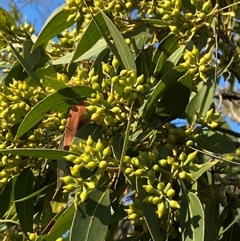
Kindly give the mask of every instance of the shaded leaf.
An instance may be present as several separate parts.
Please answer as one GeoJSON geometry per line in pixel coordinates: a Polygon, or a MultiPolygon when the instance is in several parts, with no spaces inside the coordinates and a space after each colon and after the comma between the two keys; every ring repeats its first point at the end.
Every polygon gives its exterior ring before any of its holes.
{"type": "Polygon", "coordinates": [[[51,222],[54,223],[51,229],[50,230],[49,234],[45,235],[41,238],[38,240],[47,241],[51,241],[55,240],[60,237],[69,230],[72,224],[73,220],[74,210],[75,212],[74,204],[73,204],[70,206],[65,210],[57,215],[56,216],[51,222]]]}
{"type": "Polygon", "coordinates": [[[55,184],[53,183],[51,184],[50,184],[46,186],[45,186],[42,188],[36,191],[29,195],[24,197],[24,198],[16,200],[14,201],[16,202],[20,202],[25,201],[34,197],[35,196],[36,196],[51,186],[55,184]]]}
{"type": "Polygon", "coordinates": [[[17,132],[16,139],[20,137],[29,130],[36,125],[39,121],[43,119],[46,113],[50,111],[60,111],[58,112],[65,111],[66,113],[67,108],[82,101],[85,98],[95,92],[92,88],[85,86],[76,86],[74,87],[69,87],[59,90],[59,91],[48,96],[41,101],[30,110],[21,123],[19,127],[17,132]]]}
{"type": "Polygon", "coordinates": [[[24,41],[23,46],[23,57],[27,62],[30,67],[31,68],[33,69],[39,63],[41,56],[41,52],[39,48],[34,49],[34,50],[32,53],[31,51],[33,44],[34,43],[30,40],[28,39],[24,41]]]}
{"type": "Polygon", "coordinates": [[[85,202],[80,204],[76,206],[75,213],[73,219],[73,223],[70,232],[70,241],[93,241],[104,240],[107,232],[111,216],[109,191],[107,187],[102,187],[95,190],[90,193],[88,198],[85,202]]]}
{"type": "Polygon", "coordinates": [[[189,192],[184,194],[181,205],[180,214],[180,222],[182,233],[182,240],[187,241],[194,241],[192,240],[203,241],[204,239],[204,214],[202,206],[200,201],[197,196],[193,193],[189,192]]]}
{"type": "Polygon", "coordinates": [[[124,136],[119,134],[117,134],[115,139],[114,140],[112,144],[113,152],[114,155],[116,159],[120,160],[121,159],[122,149],[123,151],[124,140],[124,136]]]}
{"type": "Polygon", "coordinates": [[[205,214],[205,237],[204,241],[214,241],[219,235],[220,224],[219,213],[219,203],[212,203],[211,205],[206,207],[205,214]]]}
{"type": "Polygon", "coordinates": [[[64,30],[68,28],[74,24],[74,19],[71,20],[67,22],[68,21],[66,21],[69,15],[69,12],[63,10],[63,7],[67,6],[64,4],[55,10],[49,17],[46,21],[40,32],[38,37],[34,44],[33,48],[35,49],[38,46],[44,43],[45,43],[51,39],[56,36],[64,30]]]}
{"type": "MultiPolygon", "coordinates": [[[[89,123],[80,128],[77,132],[75,136],[72,141],[72,144],[74,144],[78,146],[81,140],[85,140],[84,141],[88,139],[89,135],[91,135],[94,142],[97,142],[99,138],[102,139],[103,132],[101,126],[91,123],[89,123]]],[[[79,149],[82,150],[84,153],[84,149],[79,149]]]]}
{"type": "Polygon", "coordinates": [[[11,197],[12,192],[13,188],[13,179],[10,179],[6,185],[2,191],[1,189],[0,198],[0,204],[1,202],[0,209],[0,219],[2,219],[2,218],[9,208],[11,197]]]}
{"type": "Polygon", "coordinates": [[[177,82],[178,80],[182,75],[183,70],[180,70],[176,68],[173,68],[173,69],[163,76],[164,77],[160,80],[159,81],[155,80],[155,82],[157,82],[154,87],[150,90],[150,92],[144,101],[143,105],[140,108],[139,113],[139,117],[143,118],[144,117],[150,118],[151,117],[151,113],[155,110],[157,102],[173,85],[173,84],[177,82]]]}
{"type": "Polygon", "coordinates": [[[191,75],[187,74],[183,76],[174,84],[173,84],[169,91],[166,92],[158,103],[157,106],[157,112],[160,117],[161,120],[165,122],[176,118],[180,116],[184,113],[187,105],[189,101],[189,97],[191,92],[191,75]]]}
{"type": "Polygon", "coordinates": [[[196,142],[197,142],[198,147],[202,148],[214,153],[218,153],[222,154],[227,153],[231,153],[235,152],[235,147],[233,143],[229,137],[228,139],[228,137],[213,131],[204,131],[202,135],[201,133],[199,137],[198,137],[196,142]]]}
{"type": "Polygon", "coordinates": [[[153,204],[145,203],[141,201],[147,196],[147,195],[145,191],[142,186],[143,186],[142,178],[136,177],[136,186],[140,202],[141,208],[143,212],[143,215],[149,231],[153,240],[154,241],[159,241],[163,240],[162,237],[162,235],[159,227],[157,218],[155,212],[155,208],[153,204]]]}
{"type": "Polygon", "coordinates": [[[102,62],[107,63],[108,61],[109,56],[110,52],[110,50],[107,46],[107,48],[103,49],[96,58],[93,63],[91,67],[91,69],[94,68],[94,71],[95,75],[98,75],[98,82],[100,85],[104,76],[104,75],[102,71],[102,62]]]}
{"type": "MultiPolygon", "coordinates": [[[[20,202],[15,202],[16,211],[21,227],[22,230],[27,237],[27,232],[33,232],[33,223],[34,207],[33,198],[20,202]]],[[[21,199],[33,193],[34,188],[33,190],[34,177],[32,172],[30,168],[27,168],[22,171],[21,172],[17,178],[15,185],[14,192],[15,201],[16,200],[21,199]]]]}

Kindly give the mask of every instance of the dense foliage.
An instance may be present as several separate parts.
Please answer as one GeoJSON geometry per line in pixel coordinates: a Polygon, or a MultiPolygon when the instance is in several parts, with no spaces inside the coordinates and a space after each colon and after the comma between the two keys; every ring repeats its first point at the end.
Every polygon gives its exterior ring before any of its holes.
{"type": "MultiPolygon", "coordinates": [[[[239,164],[240,156],[239,134],[230,129],[226,122],[220,95],[229,101],[239,100],[239,96],[233,91],[236,82],[240,82],[240,5],[238,0],[199,1],[195,0],[129,1],[125,0],[101,1],[66,0],[66,4],[53,12],[38,35],[34,35],[34,27],[27,23],[17,25],[8,12],[0,7],[1,53],[0,106],[0,240],[25,240],[52,241],[59,240],[103,241],[122,240],[131,241],[150,240],[159,241],[164,240],[226,241],[237,240],[240,234],[239,220],[240,194],[239,164]],[[228,82],[230,87],[224,95],[216,94],[220,81],[228,82]]],[[[237,115],[239,103],[234,106],[237,115]]]]}

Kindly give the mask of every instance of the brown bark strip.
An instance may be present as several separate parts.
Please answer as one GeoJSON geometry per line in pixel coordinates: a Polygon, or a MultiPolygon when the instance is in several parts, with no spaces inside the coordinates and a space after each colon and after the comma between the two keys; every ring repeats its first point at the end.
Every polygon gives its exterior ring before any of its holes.
{"type": "Polygon", "coordinates": [[[64,134],[63,141],[64,150],[69,150],[69,147],[72,141],[78,130],[79,129],[86,124],[86,119],[85,121],[84,114],[86,113],[86,109],[83,103],[80,103],[76,105],[72,107],[72,108],[70,111],[65,130],[64,134]]]}

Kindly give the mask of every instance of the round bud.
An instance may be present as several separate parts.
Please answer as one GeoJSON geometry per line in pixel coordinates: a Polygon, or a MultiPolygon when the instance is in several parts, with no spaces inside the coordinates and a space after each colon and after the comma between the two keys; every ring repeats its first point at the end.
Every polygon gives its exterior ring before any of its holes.
{"type": "Polygon", "coordinates": [[[172,198],[175,194],[175,190],[171,188],[171,189],[168,190],[166,194],[168,198],[172,198]]]}

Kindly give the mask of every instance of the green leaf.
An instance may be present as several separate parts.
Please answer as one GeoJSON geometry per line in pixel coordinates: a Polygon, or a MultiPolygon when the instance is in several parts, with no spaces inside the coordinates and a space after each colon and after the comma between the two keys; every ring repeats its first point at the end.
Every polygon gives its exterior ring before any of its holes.
{"type": "Polygon", "coordinates": [[[155,110],[156,104],[159,99],[175,84],[182,75],[183,70],[179,70],[178,68],[173,68],[173,69],[163,76],[163,78],[159,81],[156,80],[155,82],[157,82],[153,88],[150,91],[150,92],[147,97],[144,101],[143,105],[140,108],[139,112],[139,116],[140,118],[145,117],[149,118],[151,117],[151,113],[155,110]]]}
{"type": "MultiPolygon", "coordinates": [[[[136,59],[137,72],[137,76],[144,74],[144,78],[146,82],[148,77],[148,76],[152,76],[151,67],[153,64],[153,58],[154,48],[153,46],[149,46],[149,47],[143,49],[138,55],[136,59]]],[[[122,87],[123,89],[125,88],[123,87],[122,87]]]]}
{"type": "Polygon", "coordinates": [[[220,160],[215,160],[217,161],[213,161],[208,163],[204,163],[200,169],[201,170],[199,170],[195,172],[189,172],[193,175],[193,179],[196,181],[199,177],[203,175],[203,173],[204,173],[212,167],[216,165],[219,161],[220,160]]]}
{"type": "Polygon", "coordinates": [[[23,120],[19,127],[16,135],[16,139],[20,137],[29,130],[36,125],[39,121],[43,119],[46,113],[50,111],[65,111],[66,113],[67,108],[82,101],[86,97],[91,95],[95,91],[91,88],[86,86],[77,86],[73,87],[69,87],[59,90],[59,91],[48,96],[41,101],[30,111],[28,113],[23,120]]]}
{"type": "Polygon", "coordinates": [[[6,33],[11,35],[15,35],[15,31],[14,31],[10,28],[15,27],[16,30],[16,27],[14,21],[10,14],[5,10],[1,7],[0,8],[0,32],[6,33]]]}
{"type": "Polygon", "coordinates": [[[68,21],[66,21],[69,15],[69,12],[63,10],[63,7],[67,6],[64,4],[55,10],[49,17],[46,21],[43,27],[40,32],[38,37],[35,43],[34,44],[33,49],[42,44],[45,43],[51,39],[56,36],[64,30],[70,27],[75,23],[74,19],[71,20],[67,22],[68,21]]]}
{"type": "Polygon", "coordinates": [[[78,43],[71,59],[68,66],[78,58],[80,57],[95,45],[97,42],[102,36],[98,28],[95,23],[96,20],[97,21],[101,27],[102,31],[106,31],[107,29],[107,27],[102,15],[101,12],[97,12],[99,13],[95,15],[95,20],[94,22],[93,18],[90,23],[87,27],[78,43]]]}
{"type": "Polygon", "coordinates": [[[18,60],[23,67],[26,71],[32,78],[36,83],[39,86],[45,91],[45,90],[38,77],[31,67],[30,67],[28,63],[19,53],[9,41],[8,44],[12,50],[18,60]]]}
{"type": "Polygon", "coordinates": [[[219,235],[220,224],[219,213],[219,203],[215,203],[217,202],[213,203],[209,206],[206,207],[205,214],[205,237],[204,241],[214,241],[219,235]]]}
{"type": "Polygon", "coordinates": [[[25,201],[34,197],[35,196],[36,196],[42,192],[46,189],[55,184],[56,183],[51,183],[53,184],[50,184],[46,186],[44,186],[44,187],[40,189],[35,192],[34,192],[31,194],[21,199],[15,200],[15,202],[20,202],[25,201]]]}
{"type": "Polygon", "coordinates": [[[148,18],[141,18],[141,21],[144,21],[151,25],[155,27],[168,26],[170,25],[170,22],[158,19],[148,18]]]}
{"type": "Polygon", "coordinates": [[[2,219],[2,218],[9,208],[11,197],[13,186],[13,179],[10,179],[6,185],[2,191],[1,189],[0,198],[0,204],[1,202],[0,209],[0,219],[2,219]]]}
{"type": "Polygon", "coordinates": [[[206,76],[210,76],[204,84],[203,81],[198,92],[195,96],[191,99],[187,108],[186,115],[187,113],[187,118],[190,124],[194,124],[196,121],[197,117],[197,113],[198,113],[203,116],[206,114],[212,104],[214,95],[215,94],[216,84],[214,80],[214,78],[213,73],[210,74],[206,76]]]}
{"type": "Polygon", "coordinates": [[[32,70],[35,66],[37,66],[40,60],[41,56],[41,52],[39,48],[36,48],[32,53],[31,50],[33,46],[33,42],[29,39],[28,39],[24,41],[23,46],[23,57],[26,61],[32,70]]]}
{"type": "MultiPolygon", "coordinates": [[[[240,219],[240,215],[237,216],[235,215],[229,209],[227,217],[224,221],[223,224],[224,230],[221,231],[219,237],[221,234],[222,238],[221,237],[220,241],[225,241],[225,240],[229,241],[233,241],[238,240],[240,235],[240,231],[238,222],[240,219]],[[223,237],[222,235],[223,233],[223,237]]],[[[218,240],[213,240],[216,241],[218,240]]]]}
{"type": "Polygon", "coordinates": [[[109,191],[107,187],[102,187],[95,190],[90,193],[88,199],[83,203],[81,203],[76,207],[75,212],[73,219],[73,223],[70,232],[70,241],[93,241],[104,240],[107,232],[111,217],[110,204],[110,200],[109,191]]]}
{"type": "Polygon", "coordinates": [[[180,116],[184,113],[187,105],[189,101],[189,97],[191,92],[191,83],[192,77],[188,74],[186,74],[180,78],[175,84],[173,84],[171,88],[166,92],[158,103],[157,110],[158,115],[159,115],[161,120],[165,122],[176,118],[180,116]]]}
{"type": "MultiPolygon", "coordinates": [[[[20,224],[22,230],[26,236],[28,236],[27,232],[33,232],[33,223],[34,207],[33,198],[20,202],[15,203],[16,210],[17,214],[20,224]]],[[[33,190],[34,177],[32,172],[30,168],[27,168],[22,171],[21,172],[19,176],[18,176],[15,184],[14,193],[15,200],[21,199],[33,193],[34,188],[33,190]]]]}
{"type": "Polygon", "coordinates": [[[164,75],[168,73],[172,68],[176,66],[180,59],[184,51],[186,46],[184,45],[180,47],[175,51],[174,51],[164,64],[162,68],[161,75],[164,75]]]}
{"type": "Polygon", "coordinates": [[[51,241],[55,240],[60,237],[69,230],[72,224],[73,220],[74,210],[75,212],[74,204],[70,204],[72,205],[70,206],[59,215],[57,215],[57,218],[52,219],[57,221],[54,224],[49,233],[49,234],[43,236],[42,239],[38,239],[44,241],[51,241]]]}
{"type": "MultiPolygon", "coordinates": [[[[94,59],[97,55],[107,47],[106,41],[104,39],[100,39],[94,46],[80,57],[75,60],[74,62],[78,62],[84,60],[90,60],[94,59]]],[[[51,63],[54,65],[60,65],[69,63],[73,56],[73,53],[69,53],[51,63]]]]}
{"type": "Polygon", "coordinates": [[[143,182],[141,178],[137,177],[136,178],[136,186],[141,207],[142,211],[143,211],[144,219],[147,225],[149,231],[151,235],[153,241],[162,241],[162,235],[158,224],[158,220],[155,213],[155,206],[152,204],[142,202],[142,201],[147,195],[147,194],[143,188],[143,182]]]}
{"type": "Polygon", "coordinates": [[[102,71],[102,62],[103,62],[107,63],[109,58],[110,53],[110,49],[108,47],[106,48],[100,52],[100,53],[96,58],[93,63],[91,67],[91,69],[94,68],[94,71],[95,75],[98,75],[98,83],[101,84],[102,80],[104,77],[104,75],[102,71]]]}
{"type": "Polygon", "coordinates": [[[122,149],[123,151],[124,140],[124,136],[119,134],[116,134],[116,137],[113,142],[112,145],[114,156],[114,157],[119,160],[121,159],[122,149]]]}
{"type": "MultiPolygon", "coordinates": [[[[113,23],[107,16],[104,12],[101,11],[101,13],[104,19],[111,34],[115,44],[117,51],[115,49],[108,38],[104,34],[103,36],[111,49],[116,56],[122,63],[124,68],[131,70],[134,70],[136,74],[136,67],[133,55],[130,50],[123,37],[117,28],[113,23]]],[[[94,19],[96,21],[98,28],[100,27],[98,22],[94,19]]],[[[100,29],[100,30],[103,35],[103,32],[101,28],[100,29]]]]}
{"type": "Polygon", "coordinates": [[[126,69],[134,70],[135,74],[136,72],[136,68],[135,61],[133,55],[130,50],[123,37],[117,28],[113,23],[107,16],[104,12],[101,12],[107,25],[110,32],[112,36],[116,47],[122,61],[126,69]]]}
{"type": "Polygon", "coordinates": [[[9,154],[25,156],[30,157],[40,158],[44,158],[52,160],[66,161],[67,160],[63,157],[73,153],[68,151],[60,150],[48,149],[30,148],[17,148],[15,149],[4,149],[0,150],[1,153],[4,154],[9,154]]]}
{"type": "Polygon", "coordinates": [[[188,192],[184,194],[181,205],[180,214],[180,224],[182,232],[182,240],[187,241],[203,241],[204,239],[204,214],[202,206],[200,201],[197,196],[193,193],[192,192],[188,192]]]}
{"type": "MultiPolygon", "coordinates": [[[[90,134],[95,143],[99,140],[97,139],[102,139],[103,133],[101,126],[91,123],[89,123],[85,125],[78,130],[74,138],[73,139],[71,144],[75,144],[75,145],[79,146],[80,141],[84,140],[85,142],[88,138],[90,134]]],[[[84,152],[84,149],[79,149],[83,152],[84,152]]]]}
{"type": "Polygon", "coordinates": [[[225,153],[234,153],[235,151],[235,146],[231,140],[231,139],[226,136],[223,135],[213,131],[204,131],[197,139],[197,141],[196,141],[199,148],[202,148],[211,152],[216,153],[224,154],[225,153]]]}
{"type": "Polygon", "coordinates": [[[45,79],[45,83],[50,87],[56,91],[59,91],[60,90],[68,87],[68,85],[60,81],[55,78],[49,77],[51,78],[47,78],[45,79]]]}

